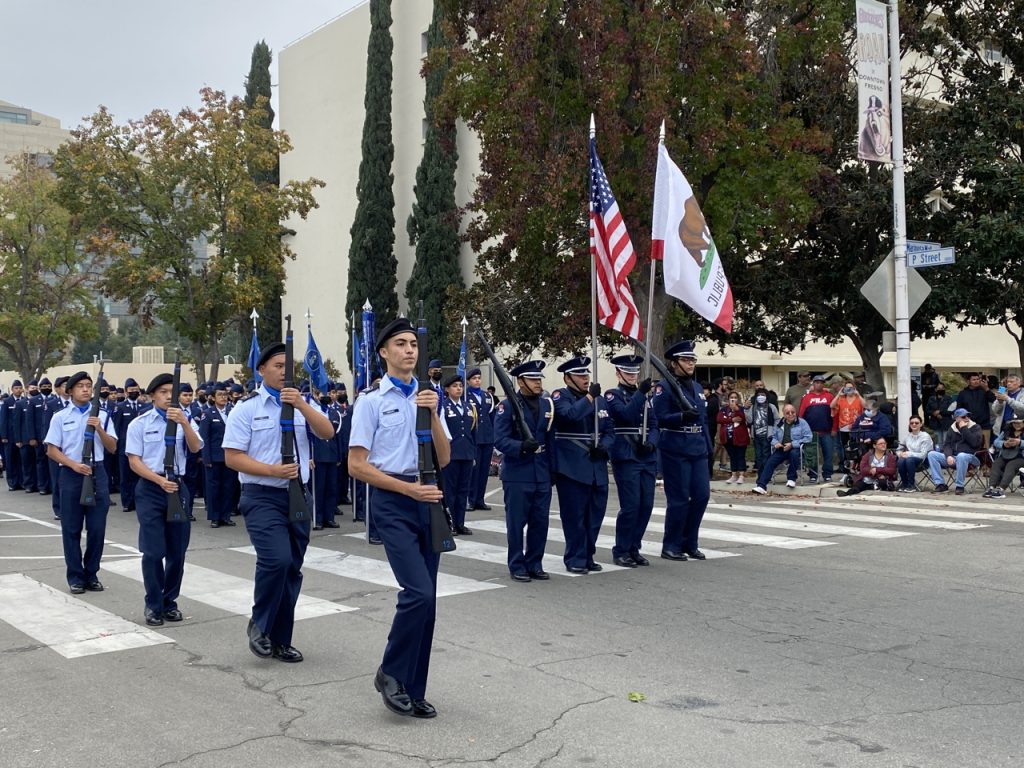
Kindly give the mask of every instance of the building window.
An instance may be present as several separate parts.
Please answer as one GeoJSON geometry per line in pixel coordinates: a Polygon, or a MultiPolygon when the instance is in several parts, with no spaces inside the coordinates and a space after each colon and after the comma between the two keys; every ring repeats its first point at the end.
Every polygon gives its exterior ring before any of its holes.
{"type": "Polygon", "coordinates": [[[998,65],[1002,65],[1004,58],[1000,47],[990,40],[984,41],[982,54],[985,61],[990,64],[998,65]]]}
{"type": "Polygon", "coordinates": [[[0,110],[0,122],[3,122],[19,124],[28,124],[28,114],[24,112],[18,111],[0,110]]]}
{"type": "Polygon", "coordinates": [[[421,122],[421,131],[422,135],[421,138],[425,141],[427,137],[429,125],[428,120],[424,118],[421,122]]]}
{"type": "Polygon", "coordinates": [[[421,54],[425,56],[428,53],[429,49],[428,35],[426,31],[421,34],[421,54]]]}

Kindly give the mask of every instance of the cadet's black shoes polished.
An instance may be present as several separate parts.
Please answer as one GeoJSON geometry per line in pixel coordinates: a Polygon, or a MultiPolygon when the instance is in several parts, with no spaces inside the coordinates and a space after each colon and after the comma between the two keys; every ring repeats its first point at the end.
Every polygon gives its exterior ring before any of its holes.
{"type": "Polygon", "coordinates": [[[247,631],[249,647],[253,654],[261,658],[267,658],[271,656],[273,651],[272,643],[267,635],[266,635],[250,620],[247,631]]]}
{"type": "MultiPolygon", "coordinates": [[[[398,715],[409,716],[414,714],[412,701],[403,684],[393,677],[384,673],[379,667],[374,680],[374,688],[381,693],[384,705],[391,711],[398,715]]],[[[419,715],[424,717],[428,717],[433,715],[419,715]]]]}

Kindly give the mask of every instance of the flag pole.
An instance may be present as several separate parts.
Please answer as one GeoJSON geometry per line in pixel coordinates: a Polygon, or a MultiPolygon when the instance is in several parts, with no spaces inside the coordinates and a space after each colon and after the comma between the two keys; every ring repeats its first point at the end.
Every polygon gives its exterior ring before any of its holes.
{"type": "Polygon", "coordinates": [[[351,366],[353,377],[352,381],[353,385],[352,401],[354,404],[354,400],[358,393],[355,386],[357,376],[356,359],[356,347],[355,338],[353,335],[356,325],[356,314],[354,310],[351,315],[350,336],[350,340],[352,341],[351,366]]]}
{"type": "MultiPolygon", "coordinates": [[[[651,362],[650,358],[652,342],[651,333],[655,295],[656,277],[656,267],[657,261],[653,256],[652,251],[650,262],[649,289],[647,320],[647,335],[642,379],[648,379],[651,375],[651,362]]],[[[649,401],[644,405],[641,434],[641,443],[646,442],[648,431],[648,417],[650,405],[649,401]]],[[[665,141],[665,123],[662,119],[659,134],[659,152],[665,141]]],[[[653,252],[653,238],[652,240],[652,250],[653,252]]]]}
{"type": "MultiPolygon", "coordinates": [[[[466,368],[464,356],[460,350],[460,358],[464,358],[460,362],[462,366],[462,379],[463,387],[462,400],[464,404],[468,401],[466,368]]],[[[466,340],[468,321],[464,315],[460,323],[462,330],[462,342],[461,346],[462,350],[466,350],[466,340]]]]}
{"type": "MultiPolygon", "coordinates": [[[[592,319],[591,325],[592,339],[592,382],[597,382],[598,349],[597,332],[597,294],[596,261],[595,250],[591,244],[590,250],[591,254],[590,264],[591,268],[591,297],[592,319]]],[[[594,419],[594,447],[599,444],[599,409],[595,398],[594,419]]],[[[592,145],[596,137],[595,119],[593,113],[590,117],[589,138],[592,145]]],[[[593,199],[589,202],[592,217],[593,215],[593,199]]],[[[590,227],[593,228],[594,224],[591,219],[590,227]]],[[[590,182],[591,188],[593,184],[592,176],[590,182]]]]}

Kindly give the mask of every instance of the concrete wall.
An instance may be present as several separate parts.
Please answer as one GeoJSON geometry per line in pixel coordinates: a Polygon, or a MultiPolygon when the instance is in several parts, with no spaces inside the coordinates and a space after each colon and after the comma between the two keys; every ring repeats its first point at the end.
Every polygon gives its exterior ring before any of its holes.
{"type": "MultiPolygon", "coordinates": [[[[13,174],[13,169],[7,161],[7,157],[13,157],[26,153],[41,154],[51,154],[56,151],[57,147],[69,138],[69,131],[61,127],[58,119],[29,110],[30,114],[29,123],[23,124],[0,121],[0,180],[10,178],[13,174]]],[[[20,111],[24,108],[0,100],[0,109],[11,108],[20,111]]]]}

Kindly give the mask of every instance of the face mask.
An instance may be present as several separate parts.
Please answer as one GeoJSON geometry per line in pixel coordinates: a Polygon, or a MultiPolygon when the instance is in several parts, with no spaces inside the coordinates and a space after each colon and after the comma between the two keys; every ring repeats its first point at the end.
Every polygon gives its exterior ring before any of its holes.
{"type": "Polygon", "coordinates": [[[343,394],[339,394],[336,400],[340,403],[347,403],[348,399],[347,395],[343,394]]]}
{"type": "Polygon", "coordinates": [[[139,397],[140,393],[138,392],[131,392],[127,394],[128,399],[132,400],[136,400],[139,397]]]}
{"type": "Polygon", "coordinates": [[[326,406],[330,405],[331,401],[330,397],[325,395],[319,397],[319,401],[321,405],[326,406]]]}
{"type": "Polygon", "coordinates": [[[106,392],[100,392],[99,394],[99,398],[104,400],[108,398],[110,393],[106,392]]]}
{"type": "Polygon", "coordinates": [[[198,400],[201,404],[205,404],[207,401],[207,397],[204,395],[199,395],[198,400]]]}
{"type": "Polygon", "coordinates": [[[52,389],[48,387],[45,387],[40,390],[42,394],[48,396],[52,393],[52,389]]]}
{"type": "Polygon", "coordinates": [[[875,411],[872,409],[865,409],[864,411],[864,415],[869,417],[874,415],[875,411]]]}
{"type": "Polygon", "coordinates": [[[936,390],[936,395],[939,396],[943,396],[945,393],[945,391],[940,389],[941,390],[936,390]]]}
{"type": "Polygon", "coordinates": [[[767,396],[765,395],[758,395],[756,398],[757,403],[762,404],[766,403],[767,401],[767,396]]]}

